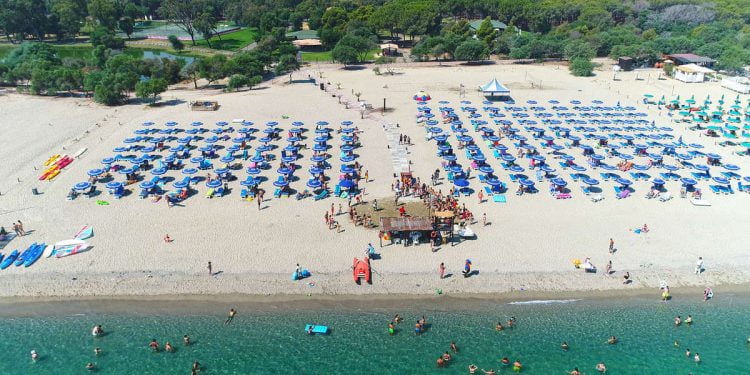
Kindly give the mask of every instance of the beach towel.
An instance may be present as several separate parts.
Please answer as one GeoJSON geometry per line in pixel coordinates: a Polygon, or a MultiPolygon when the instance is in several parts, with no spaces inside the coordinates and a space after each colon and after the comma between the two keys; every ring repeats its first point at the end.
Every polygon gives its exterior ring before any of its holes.
{"type": "Polygon", "coordinates": [[[109,205],[109,202],[108,201],[98,200],[97,199],[96,204],[101,206],[105,206],[109,205]]]}
{"type": "Polygon", "coordinates": [[[493,195],[493,201],[499,203],[506,203],[507,201],[505,195],[493,195]]]}

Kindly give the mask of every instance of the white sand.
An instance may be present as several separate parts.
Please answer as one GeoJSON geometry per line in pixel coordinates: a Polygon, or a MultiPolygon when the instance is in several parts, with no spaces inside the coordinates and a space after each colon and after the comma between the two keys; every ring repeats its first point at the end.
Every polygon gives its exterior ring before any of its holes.
{"type": "MultiPolygon", "coordinates": [[[[499,293],[520,289],[535,291],[610,290],[657,286],[665,278],[672,287],[749,283],[746,229],[750,223],[750,195],[717,196],[705,194],[712,207],[694,207],[685,199],[676,198],[665,203],[643,198],[648,182],[635,182],[636,196],[623,200],[615,200],[611,183],[603,183],[605,201],[593,205],[573,182],[573,200],[553,200],[542,183],[539,194],[517,197],[509,192],[507,204],[478,203],[475,195],[463,200],[476,216],[486,213],[491,226],[472,225],[479,238],[432,254],[428,246],[382,248],[382,259],[374,261],[373,286],[357,286],[352,282],[350,268],[353,257],[361,257],[368,242],[377,243],[377,232],[354,227],[341,215],[345,231],[337,235],[323,224],[323,215],[332,203],[347,203],[339,199],[297,201],[293,198],[270,199],[259,212],[254,202],[241,202],[238,182],[231,183],[232,195],[206,200],[204,186],[180,208],[138,199],[136,193],[118,200],[103,194],[110,206],[97,206],[94,199],[64,200],[72,184],[86,179],[86,174],[147,119],[162,124],[173,119],[186,128],[191,121],[202,121],[212,128],[214,122],[241,118],[255,122],[260,129],[266,121],[278,121],[287,130],[292,121],[303,121],[310,127],[321,119],[336,125],[343,120],[353,120],[363,132],[359,159],[373,181],[365,185],[368,199],[389,197],[393,169],[384,131],[376,120],[360,120],[358,111],[347,109],[309,83],[284,84],[284,78],[259,90],[227,94],[216,91],[174,90],[163,96],[167,100],[217,99],[222,106],[217,112],[190,112],[185,104],[153,109],[134,104],[110,109],[82,99],[47,99],[12,94],[0,97],[0,133],[4,139],[0,148],[0,215],[8,231],[12,221],[21,219],[32,234],[15,240],[1,250],[3,254],[37,241],[51,243],[69,238],[84,224],[95,225],[92,251],[62,259],[43,259],[29,269],[12,267],[0,272],[0,296],[86,296],[184,294],[303,294],[432,293],[439,288],[448,293],[499,293]],[[53,153],[74,153],[83,146],[89,149],[52,182],[38,182],[39,167],[53,153]],[[570,260],[589,256],[602,272],[607,261],[611,259],[617,272],[611,277],[574,270],[570,260]],[[454,276],[444,281],[437,278],[437,265],[445,261],[449,271],[458,274],[465,258],[471,258],[480,275],[467,279],[454,276]],[[315,274],[306,282],[292,282],[289,277],[297,262],[315,274]],[[701,277],[691,274],[697,257],[704,256],[707,270],[701,277]],[[620,275],[628,269],[635,283],[623,287],[620,275]],[[648,223],[651,233],[636,235],[629,230],[648,223]],[[617,253],[611,257],[606,249],[611,236],[616,242],[617,253]],[[209,278],[205,264],[210,260],[220,274],[209,278]],[[167,232],[176,241],[167,245],[161,240],[167,232]],[[31,187],[36,187],[44,194],[32,197],[31,187]]],[[[636,72],[618,74],[619,81],[612,81],[612,72],[601,71],[596,78],[572,78],[565,67],[500,65],[472,66],[400,67],[396,76],[376,76],[369,70],[349,71],[330,66],[300,71],[295,78],[321,74],[352,99],[352,92],[362,92],[362,98],[379,108],[384,97],[391,112],[384,114],[417,144],[409,148],[415,174],[425,180],[440,164],[434,144],[424,142],[424,130],[414,124],[413,93],[423,88],[433,96],[433,109],[439,100],[449,100],[457,109],[461,82],[467,89],[466,99],[481,107],[481,98],[474,88],[494,77],[509,85],[518,104],[533,98],[546,105],[546,100],[597,99],[648,108],[639,104],[642,93],[670,94],[673,89],[685,99],[694,93],[700,102],[708,92],[716,100],[724,92],[729,100],[737,96],[714,83],[686,84],[655,80],[656,70],[637,73],[648,80],[635,80],[636,72]]],[[[674,126],[687,142],[696,141],[743,168],[739,174],[750,175],[750,159],[742,159],[693,132],[674,126]]],[[[310,150],[303,152],[301,179],[291,186],[302,188],[309,166],[310,150]]],[[[648,110],[659,125],[673,125],[653,107],[648,110]]],[[[510,181],[495,159],[490,158],[502,181],[510,181]]],[[[277,164],[263,175],[275,179],[277,164]]],[[[676,194],[678,182],[668,182],[667,188],[676,194]]],[[[335,170],[339,169],[338,157],[332,158],[335,170]]]]}

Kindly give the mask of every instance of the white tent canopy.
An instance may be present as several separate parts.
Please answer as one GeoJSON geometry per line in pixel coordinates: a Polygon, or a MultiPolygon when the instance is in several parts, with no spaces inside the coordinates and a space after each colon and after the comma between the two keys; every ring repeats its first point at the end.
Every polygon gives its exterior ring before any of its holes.
{"type": "Polygon", "coordinates": [[[480,90],[485,94],[489,94],[493,95],[495,94],[506,95],[510,95],[510,90],[502,84],[494,77],[491,81],[486,84],[479,87],[480,90]]]}

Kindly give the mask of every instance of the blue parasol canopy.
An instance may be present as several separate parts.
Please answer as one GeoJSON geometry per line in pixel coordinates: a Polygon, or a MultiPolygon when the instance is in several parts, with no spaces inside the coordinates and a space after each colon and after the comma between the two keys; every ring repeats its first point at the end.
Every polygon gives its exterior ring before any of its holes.
{"type": "Polygon", "coordinates": [[[343,188],[350,188],[355,186],[356,185],[353,181],[348,179],[344,179],[339,182],[339,186],[340,186],[343,188]]]}
{"type": "Polygon", "coordinates": [[[98,176],[104,173],[104,170],[99,168],[95,168],[97,169],[92,169],[88,171],[88,175],[91,176],[98,176]]]}
{"type": "Polygon", "coordinates": [[[211,180],[206,183],[206,186],[210,188],[217,188],[221,186],[222,184],[222,182],[220,180],[216,179],[212,180],[211,180]]]}
{"type": "Polygon", "coordinates": [[[188,186],[188,182],[180,180],[173,183],[173,186],[176,188],[180,189],[185,188],[188,186]]]}
{"type": "Polygon", "coordinates": [[[581,180],[583,183],[591,186],[600,184],[599,183],[599,181],[595,179],[591,178],[585,178],[581,180]]]}
{"type": "Polygon", "coordinates": [[[470,182],[465,179],[457,179],[454,181],[454,185],[461,188],[469,186],[470,182]]]}
{"type": "Polygon", "coordinates": [[[261,170],[258,168],[248,168],[247,167],[246,172],[251,175],[256,175],[261,173],[261,170]]]}
{"type": "Polygon", "coordinates": [[[319,180],[315,179],[310,179],[306,182],[306,186],[307,186],[314,189],[322,186],[322,184],[319,180]]]}
{"type": "Polygon", "coordinates": [[[195,168],[186,168],[182,170],[182,173],[187,175],[191,175],[196,173],[199,171],[195,168]]]}
{"type": "Polygon", "coordinates": [[[154,186],[155,188],[155,183],[151,181],[144,181],[139,184],[139,186],[140,188],[145,189],[152,189],[154,186]]]}
{"type": "Polygon", "coordinates": [[[73,187],[75,190],[82,191],[90,188],[91,187],[91,183],[87,181],[82,182],[76,183],[73,187]]]}
{"type": "Polygon", "coordinates": [[[106,188],[114,190],[123,187],[123,185],[121,182],[113,181],[106,184],[106,188]]]}

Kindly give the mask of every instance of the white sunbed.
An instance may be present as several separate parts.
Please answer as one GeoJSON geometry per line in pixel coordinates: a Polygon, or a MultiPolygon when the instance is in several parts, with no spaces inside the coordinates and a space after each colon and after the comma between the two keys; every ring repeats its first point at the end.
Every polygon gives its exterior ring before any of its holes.
{"type": "Polygon", "coordinates": [[[598,202],[604,199],[604,198],[605,197],[600,194],[596,194],[592,196],[591,197],[591,201],[594,202],[598,202]]]}
{"type": "Polygon", "coordinates": [[[711,204],[709,201],[701,199],[690,199],[690,202],[695,206],[711,206],[711,204]]]}
{"type": "Polygon", "coordinates": [[[660,193],[658,197],[661,202],[665,202],[673,198],[670,192],[666,192],[666,193],[661,194],[660,193]]]}

